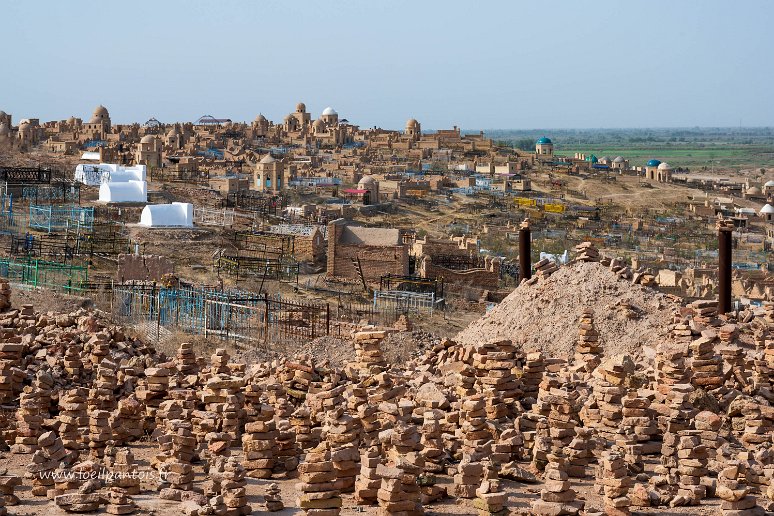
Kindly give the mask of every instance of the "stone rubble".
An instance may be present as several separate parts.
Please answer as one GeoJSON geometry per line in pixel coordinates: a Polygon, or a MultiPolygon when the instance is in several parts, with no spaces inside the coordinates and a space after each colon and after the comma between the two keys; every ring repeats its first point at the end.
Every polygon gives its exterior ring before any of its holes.
{"type": "MultiPolygon", "coordinates": [[[[628,515],[635,507],[650,510],[688,505],[718,505],[722,514],[763,514],[774,507],[774,418],[770,373],[774,365],[774,305],[718,316],[715,303],[697,301],[672,312],[662,342],[639,355],[612,351],[604,323],[607,316],[627,319],[635,304],[585,308],[569,327],[577,329],[574,352],[556,356],[524,346],[521,334],[464,345],[448,339],[436,343],[424,354],[400,364],[387,363],[380,348],[387,332],[368,326],[353,332],[354,359],[341,368],[303,356],[250,364],[240,363],[220,348],[207,360],[197,356],[192,345],[183,343],[171,360],[83,309],[69,314],[37,314],[31,306],[0,314],[0,454],[11,453],[24,461],[25,479],[0,471],[0,509],[29,503],[30,495],[66,511],[129,514],[146,510],[149,496],[179,503],[182,514],[203,515],[250,514],[252,505],[272,513],[284,508],[278,482],[298,477],[296,506],[309,515],[332,516],[354,503],[379,514],[422,514],[455,502],[464,513],[507,514],[512,480],[537,487],[520,491],[519,504],[529,503],[529,515],[581,514],[585,498],[574,491],[570,478],[587,487],[591,472],[602,495],[600,503],[606,515],[628,515]],[[159,475],[159,485],[140,482],[139,474],[149,468],[133,454],[144,442],[159,447],[149,466],[159,475]],[[258,479],[264,498],[250,499],[248,478],[258,479]],[[101,470],[109,475],[103,482],[84,479],[101,470]]],[[[627,274],[620,260],[602,258],[590,244],[578,248],[580,262],[600,261],[615,274],[627,274]]],[[[5,294],[0,280],[0,307],[5,294]]]]}

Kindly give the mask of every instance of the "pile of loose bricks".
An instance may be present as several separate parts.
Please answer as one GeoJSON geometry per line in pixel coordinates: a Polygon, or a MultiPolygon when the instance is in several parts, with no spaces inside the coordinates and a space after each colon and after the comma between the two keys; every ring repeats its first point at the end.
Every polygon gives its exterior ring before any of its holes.
{"type": "MultiPolygon", "coordinates": [[[[82,309],[69,314],[37,313],[32,306],[10,309],[8,284],[0,281],[0,448],[0,457],[18,456],[25,466],[15,471],[0,468],[0,515],[17,505],[31,512],[52,503],[65,511],[126,514],[149,509],[148,494],[157,513],[232,515],[278,511],[291,504],[312,516],[332,516],[357,507],[369,513],[410,515],[437,512],[456,502],[468,514],[623,514],[666,511],[671,507],[709,505],[724,515],[759,514],[774,511],[774,412],[770,373],[774,366],[774,307],[770,305],[734,314],[717,314],[715,304],[689,304],[675,315],[668,337],[649,357],[605,356],[594,320],[605,316],[604,307],[587,307],[580,321],[568,322],[579,330],[576,356],[552,357],[505,340],[462,346],[447,339],[407,363],[388,364],[380,347],[387,332],[367,326],[352,334],[352,361],[341,369],[304,355],[257,363],[242,363],[220,348],[206,359],[189,344],[182,344],[174,357],[165,356],[96,314],[82,309]],[[153,448],[145,461],[134,457],[143,445],[153,448]]],[[[593,246],[582,245],[577,260],[601,260],[593,246]]]]}

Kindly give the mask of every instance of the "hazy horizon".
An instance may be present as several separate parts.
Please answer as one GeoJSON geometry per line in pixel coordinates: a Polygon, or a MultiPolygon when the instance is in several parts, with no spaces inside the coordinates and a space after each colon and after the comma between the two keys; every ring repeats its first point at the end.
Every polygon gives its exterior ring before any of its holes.
{"type": "Polygon", "coordinates": [[[578,129],[765,128],[774,125],[774,103],[770,90],[774,75],[770,57],[774,42],[768,23],[774,16],[774,2],[758,0],[732,4],[718,0],[627,2],[600,0],[592,5],[575,1],[474,3],[457,1],[367,3],[349,0],[330,5],[304,1],[183,1],[118,3],[78,0],[70,2],[13,2],[0,5],[9,50],[4,57],[4,79],[0,84],[0,107],[18,119],[62,120],[72,116],[88,119],[98,103],[107,106],[114,123],[142,123],[153,116],[163,123],[193,121],[205,114],[249,122],[261,113],[278,124],[302,100],[314,118],[328,105],[360,127],[403,128],[408,118],[418,118],[424,131],[458,126],[466,131],[578,129]]]}

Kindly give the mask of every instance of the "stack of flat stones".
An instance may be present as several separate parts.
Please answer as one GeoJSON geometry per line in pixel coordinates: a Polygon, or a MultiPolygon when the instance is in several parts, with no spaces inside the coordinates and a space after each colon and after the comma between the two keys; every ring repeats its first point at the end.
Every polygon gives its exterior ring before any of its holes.
{"type": "Polygon", "coordinates": [[[376,514],[385,515],[420,516],[424,513],[420,498],[420,487],[417,481],[422,469],[421,457],[414,452],[410,452],[404,455],[396,457],[395,465],[391,467],[381,465],[377,466],[377,474],[382,480],[377,494],[379,509],[376,514]]]}
{"type": "Polygon", "coordinates": [[[186,492],[191,491],[193,487],[194,473],[191,462],[197,447],[197,441],[194,436],[189,422],[178,420],[168,421],[166,433],[158,437],[160,452],[156,457],[161,490],[159,495],[161,499],[180,501],[186,492]]]}
{"type": "Polygon", "coordinates": [[[488,420],[497,421],[513,415],[509,409],[523,394],[520,383],[513,371],[516,364],[515,359],[516,348],[509,339],[487,343],[477,347],[473,357],[473,366],[476,370],[476,382],[478,386],[478,391],[483,393],[492,402],[488,411],[488,420]]]}
{"type": "Polygon", "coordinates": [[[263,404],[257,407],[257,413],[253,414],[252,421],[245,424],[245,431],[242,437],[242,444],[244,459],[244,464],[248,477],[262,479],[267,479],[271,478],[274,465],[274,451],[276,444],[277,433],[273,407],[267,404],[263,404]]]}
{"type": "Polygon", "coordinates": [[[721,445],[724,441],[720,434],[722,423],[722,419],[716,414],[710,411],[703,411],[696,414],[694,418],[694,428],[698,431],[697,435],[701,441],[701,445],[706,448],[710,459],[715,459],[717,451],[717,447],[721,445]]]}
{"type": "Polygon", "coordinates": [[[198,366],[196,357],[192,343],[181,343],[177,351],[176,360],[177,367],[179,372],[185,375],[196,374],[198,370],[198,366]]]}
{"type": "Polygon", "coordinates": [[[296,442],[302,451],[308,450],[315,447],[319,442],[319,433],[316,437],[313,431],[313,425],[311,417],[310,409],[303,405],[294,410],[289,420],[295,432],[296,438],[296,442]]]}
{"type": "Polygon", "coordinates": [[[81,346],[77,345],[71,345],[66,348],[63,363],[65,372],[74,380],[79,378],[83,369],[83,362],[81,358],[81,346]]]}
{"type": "Polygon", "coordinates": [[[456,385],[455,390],[458,397],[463,398],[475,394],[476,392],[475,386],[476,382],[476,371],[474,367],[467,363],[459,363],[458,368],[454,373],[454,377],[456,381],[456,385]]]}
{"type": "Polygon", "coordinates": [[[762,507],[758,506],[756,498],[750,494],[750,490],[745,479],[746,468],[744,463],[740,461],[729,461],[718,475],[715,493],[717,497],[721,499],[720,512],[723,516],[763,516],[767,513],[762,507]]]}
{"type": "Polygon", "coordinates": [[[378,435],[381,428],[381,422],[379,418],[379,412],[378,407],[368,402],[358,405],[356,412],[362,426],[362,440],[365,446],[369,446],[378,443],[378,435]]]}
{"type": "Polygon", "coordinates": [[[117,409],[113,413],[111,417],[111,426],[114,430],[114,440],[123,443],[137,440],[143,435],[144,429],[144,412],[145,408],[137,399],[133,394],[119,400],[117,409]]]}
{"type": "Polygon", "coordinates": [[[573,516],[578,515],[584,506],[584,502],[576,500],[577,493],[571,487],[568,474],[565,470],[566,464],[565,458],[560,454],[549,454],[548,463],[545,469],[543,488],[540,493],[540,499],[532,501],[530,514],[541,516],[569,515],[573,516]]]}
{"type": "Polygon", "coordinates": [[[629,475],[627,464],[622,455],[615,451],[607,451],[602,454],[597,482],[602,487],[604,498],[604,512],[606,516],[628,516],[632,513],[630,511],[631,501],[627,495],[630,489],[633,485],[633,481],[629,475]]]}
{"type": "Polygon", "coordinates": [[[522,388],[525,396],[536,395],[546,369],[546,365],[543,354],[539,351],[531,351],[526,354],[525,361],[521,378],[522,388]]]}
{"type": "Polygon", "coordinates": [[[379,343],[387,336],[387,332],[367,329],[354,334],[354,340],[357,368],[360,372],[362,376],[367,376],[380,373],[387,368],[387,363],[384,357],[379,343]]]}
{"type": "Polygon", "coordinates": [[[483,465],[479,462],[470,462],[464,460],[457,465],[456,472],[454,476],[454,485],[453,492],[455,497],[469,499],[475,498],[476,494],[476,489],[480,486],[484,471],[483,465]]]}
{"type": "Polygon", "coordinates": [[[535,269],[537,277],[548,277],[559,269],[558,265],[553,261],[547,258],[543,258],[534,264],[535,269]]]}
{"type": "Polygon", "coordinates": [[[229,434],[224,432],[207,432],[204,436],[204,451],[201,455],[202,458],[210,461],[215,457],[226,457],[230,456],[230,448],[231,438],[229,434]]]}
{"type": "Polygon", "coordinates": [[[737,325],[733,324],[723,324],[718,330],[717,334],[720,341],[723,345],[728,345],[733,344],[735,340],[738,335],[738,329],[737,325]]]}
{"type": "Polygon", "coordinates": [[[595,432],[592,428],[578,426],[574,430],[575,434],[571,441],[564,447],[567,460],[567,471],[569,476],[575,478],[585,478],[586,474],[586,469],[594,458],[595,442],[593,437],[595,432]]]}
{"type": "Polygon", "coordinates": [[[697,505],[701,499],[706,498],[706,486],[702,484],[702,479],[708,476],[709,472],[707,468],[708,460],[708,451],[701,443],[700,432],[695,430],[685,430],[679,433],[679,440],[677,444],[677,472],[679,481],[678,496],[684,498],[684,504],[682,500],[674,505],[697,505]]]}
{"type": "MultiPolygon", "coordinates": [[[[0,359],[0,403],[5,404],[9,403],[21,389],[21,387],[26,375],[12,360],[0,359]]],[[[11,346],[16,346],[16,344],[0,344],[0,353],[3,353],[3,349],[7,348],[11,346]]]]}
{"type": "Polygon", "coordinates": [[[116,373],[117,365],[109,360],[103,359],[97,368],[97,373],[89,392],[88,405],[90,411],[97,410],[101,410],[112,411],[117,405],[115,393],[117,385],[117,380],[116,373]]]}
{"type": "Polygon", "coordinates": [[[310,384],[317,379],[315,372],[314,367],[304,364],[289,362],[284,363],[285,369],[279,376],[286,388],[288,395],[299,400],[303,400],[309,390],[310,384]]]}
{"type": "Polygon", "coordinates": [[[485,458],[489,457],[491,453],[492,435],[487,425],[487,420],[485,408],[485,402],[479,394],[469,399],[463,400],[460,412],[460,426],[459,430],[462,438],[462,456],[471,462],[479,462],[485,458]]]}
{"type": "Polygon", "coordinates": [[[21,356],[25,346],[19,337],[14,336],[12,330],[7,331],[0,328],[0,403],[4,404],[10,402],[22,388],[22,383],[26,376],[19,366],[21,365],[21,356]]]}
{"type": "Polygon", "coordinates": [[[138,466],[134,459],[134,455],[129,448],[111,448],[106,450],[105,457],[105,465],[111,474],[111,478],[108,483],[108,487],[119,490],[129,495],[136,495],[140,494],[140,479],[138,475],[138,466]]]}
{"type": "Polygon", "coordinates": [[[604,438],[608,441],[615,441],[617,435],[623,418],[623,398],[627,393],[627,389],[621,385],[612,385],[607,382],[602,382],[598,385],[594,387],[594,392],[597,398],[597,405],[599,409],[599,414],[601,418],[600,423],[597,427],[597,432],[600,438],[604,438]]]}
{"type": "MultiPolygon", "coordinates": [[[[558,381],[549,382],[547,377],[541,385],[541,395],[537,404],[533,406],[533,410],[542,405],[547,406],[546,414],[549,427],[549,433],[552,443],[551,447],[555,450],[562,449],[570,445],[576,435],[576,429],[579,425],[577,406],[578,393],[575,389],[571,391],[561,387],[558,381]],[[542,390],[545,384],[546,390],[542,390]]],[[[571,476],[585,476],[582,471],[585,464],[569,462],[568,465],[580,466],[580,471],[568,472],[571,476]]],[[[582,443],[576,443],[580,448],[586,448],[582,443]]]]}
{"type": "Polygon", "coordinates": [[[33,455],[32,460],[32,464],[28,465],[27,472],[30,473],[33,479],[33,485],[32,494],[35,496],[48,496],[51,486],[55,484],[55,475],[52,474],[59,466],[62,462],[70,464],[74,461],[76,452],[69,451],[65,449],[60,438],[52,430],[41,435],[38,441],[38,449],[33,455]]]}
{"type": "Polygon", "coordinates": [[[508,499],[508,494],[502,490],[495,468],[491,467],[485,467],[485,474],[480,486],[476,490],[477,497],[474,501],[474,506],[477,510],[479,516],[485,516],[494,515],[503,516],[509,514],[506,504],[508,499]]]}
{"type": "Polygon", "coordinates": [[[318,446],[307,453],[304,461],[299,465],[300,481],[297,485],[297,490],[301,493],[295,504],[302,509],[308,516],[339,516],[342,505],[342,500],[339,490],[334,486],[337,475],[326,443],[322,442],[318,446]]]}
{"type": "Polygon", "coordinates": [[[131,514],[137,510],[137,506],[132,499],[124,490],[116,488],[111,488],[107,494],[107,504],[105,509],[108,514],[118,515],[131,514]]]}
{"type": "Polygon", "coordinates": [[[689,346],[692,355],[691,368],[691,382],[694,386],[709,390],[717,388],[724,384],[723,362],[721,357],[715,353],[715,343],[717,340],[717,335],[714,330],[703,330],[700,338],[692,341],[689,346]]]}
{"type": "Polygon", "coordinates": [[[300,452],[296,440],[296,433],[289,420],[285,418],[280,418],[276,420],[277,426],[277,439],[275,440],[276,446],[274,456],[274,473],[287,475],[295,471],[298,465],[300,452]]]}
{"type": "Polygon", "coordinates": [[[378,406],[378,419],[381,431],[391,428],[398,411],[398,405],[406,391],[405,385],[398,384],[388,372],[384,372],[370,378],[366,383],[368,390],[368,396],[369,402],[378,406]]]}
{"type": "Polygon", "coordinates": [[[629,429],[621,433],[615,443],[617,448],[627,464],[628,471],[633,475],[637,475],[644,472],[645,465],[643,461],[643,445],[639,443],[635,434],[629,429]]]}
{"type": "Polygon", "coordinates": [[[214,353],[211,357],[211,374],[230,374],[229,364],[230,356],[225,348],[217,348],[214,353]]]}
{"type": "Polygon", "coordinates": [[[576,254],[575,260],[583,262],[599,262],[601,258],[598,250],[592,243],[587,241],[575,246],[574,251],[576,254]]]}
{"type": "Polygon", "coordinates": [[[424,471],[427,473],[440,473],[444,471],[446,464],[446,454],[444,446],[443,435],[442,422],[444,418],[444,412],[438,409],[425,409],[423,412],[423,422],[420,428],[422,446],[421,451],[424,461],[424,471]]]}
{"type": "Polygon", "coordinates": [[[576,349],[575,360],[583,364],[586,371],[591,372],[601,363],[600,356],[603,352],[599,338],[599,334],[594,325],[593,310],[588,308],[583,310],[579,323],[579,334],[576,349]]]}
{"type": "MultiPolygon", "coordinates": [[[[233,376],[220,372],[217,375],[207,380],[205,387],[201,392],[201,400],[205,405],[207,411],[217,414],[218,424],[217,430],[229,434],[231,439],[231,443],[235,445],[240,433],[240,422],[243,418],[244,412],[244,396],[240,391],[244,386],[245,382],[243,377],[233,376]]],[[[228,355],[221,355],[213,354],[213,368],[223,369],[222,363],[228,361],[228,355]]]]}
{"type": "Polygon", "coordinates": [[[143,386],[138,386],[136,393],[139,400],[146,405],[147,416],[151,418],[155,418],[155,413],[158,408],[165,399],[169,390],[169,380],[171,373],[171,369],[164,367],[151,367],[145,369],[145,374],[146,378],[143,386]]]}
{"type": "Polygon", "coordinates": [[[696,300],[688,305],[693,311],[693,320],[703,325],[709,324],[716,318],[718,305],[717,300],[696,300]]]}
{"type": "Polygon", "coordinates": [[[90,363],[85,364],[93,370],[110,354],[110,336],[105,332],[101,332],[92,336],[85,346],[85,351],[89,352],[88,359],[90,363]]]}
{"type": "Polygon", "coordinates": [[[774,411],[771,407],[752,402],[747,402],[742,405],[741,412],[744,419],[744,425],[741,437],[738,439],[749,448],[753,448],[764,445],[772,442],[771,437],[774,433],[774,411]]]}
{"type": "Polygon", "coordinates": [[[360,420],[345,413],[343,404],[328,411],[325,429],[325,438],[329,445],[331,457],[337,476],[335,483],[336,488],[342,492],[350,493],[354,491],[356,478],[358,473],[360,460],[359,447],[360,420]]]}
{"type": "Polygon", "coordinates": [[[62,494],[55,497],[54,502],[58,507],[67,512],[81,513],[88,512],[94,512],[98,511],[102,503],[103,499],[102,495],[98,493],[88,493],[78,492],[74,493],[62,494]]]}
{"type": "Polygon", "coordinates": [[[623,427],[632,429],[632,436],[636,442],[641,454],[658,454],[661,450],[661,445],[658,439],[660,432],[657,422],[654,417],[654,413],[651,407],[651,400],[645,396],[640,396],[637,390],[633,389],[622,399],[622,413],[623,417],[622,422],[623,427]]]}
{"type": "Polygon", "coordinates": [[[0,279],[0,312],[3,312],[7,310],[11,307],[11,300],[10,302],[11,293],[10,284],[8,280],[4,278],[0,279]]]}
{"type": "Polygon", "coordinates": [[[22,478],[18,476],[5,474],[4,472],[0,472],[0,508],[4,509],[8,506],[13,506],[18,505],[20,501],[15,492],[15,488],[22,485],[22,478]]]}
{"type": "Polygon", "coordinates": [[[89,441],[88,445],[92,457],[97,458],[101,458],[104,452],[104,448],[113,437],[113,433],[110,424],[110,413],[106,410],[92,410],[89,414],[89,441]]]}
{"type": "Polygon", "coordinates": [[[252,513],[252,508],[247,504],[246,483],[245,469],[240,462],[233,457],[228,458],[218,457],[214,462],[212,467],[209,472],[213,490],[222,500],[225,510],[221,513],[230,516],[243,516],[252,513]]]}
{"type": "Polygon", "coordinates": [[[355,484],[355,500],[358,505],[377,505],[377,493],[381,485],[381,478],[377,473],[377,468],[381,464],[382,456],[379,447],[372,446],[361,453],[360,466],[360,471],[355,484]]]}
{"type": "Polygon", "coordinates": [[[690,375],[687,369],[686,362],[686,348],[681,346],[669,343],[662,343],[657,346],[656,353],[656,365],[658,372],[656,387],[658,392],[663,396],[668,396],[677,384],[690,384],[690,375]]]}
{"type": "Polygon", "coordinates": [[[284,509],[284,505],[281,497],[280,486],[276,483],[271,483],[266,488],[264,496],[264,507],[267,512],[277,512],[284,509]]]}
{"type": "Polygon", "coordinates": [[[12,452],[22,454],[34,453],[38,447],[38,438],[43,432],[44,415],[41,409],[42,400],[36,390],[31,386],[27,386],[20,396],[19,403],[19,409],[16,414],[17,424],[17,428],[15,442],[11,449],[12,452]]]}

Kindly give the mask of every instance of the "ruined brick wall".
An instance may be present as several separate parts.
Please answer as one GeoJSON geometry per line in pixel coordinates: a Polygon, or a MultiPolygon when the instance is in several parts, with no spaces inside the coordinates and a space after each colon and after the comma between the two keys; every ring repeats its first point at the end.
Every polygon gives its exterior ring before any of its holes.
{"type": "Polygon", "coordinates": [[[464,270],[454,270],[433,264],[432,259],[427,256],[423,256],[419,268],[419,275],[426,278],[434,278],[438,279],[443,278],[444,283],[474,286],[483,289],[488,289],[495,290],[499,287],[500,263],[498,259],[490,259],[488,256],[484,268],[480,268],[464,270]]]}
{"type": "Polygon", "coordinates": [[[118,265],[115,279],[121,282],[132,280],[150,280],[159,281],[166,274],[170,274],[174,272],[174,267],[171,261],[167,258],[162,256],[148,255],[142,255],[120,254],[118,257],[118,265]]]}
{"type": "Polygon", "coordinates": [[[318,231],[309,236],[296,236],[294,242],[294,253],[297,261],[320,262],[325,258],[325,246],[323,237],[318,231]]]}
{"type": "Polygon", "coordinates": [[[465,256],[470,254],[470,250],[456,240],[433,240],[426,236],[424,239],[418,239],[414,241],[412,248],[412,253],[416,256],[420,256],[427,255],[431,256],[440,255],[454,255],[465,256]]]}
{"type": "Polygon", "coordinates": [[[328,238],[327,261],[327,268],[326,272],[328,276],[335,276],[336,253],[339,247],[338,243],[343,231],[343,226],[335,221],[333,221],[328,224],[328,238]]]}
{"type": "Polygon", "coordinates": [[[335,250],[332,254],[330,250],[331,244],[329,239],[328,268],[328,275],[347,278],[358,278],[357,272],[352,262],[352,258],[359,258],[367,282],[378,282],[381,276],[386,274],[407,275],[409,268],[408,250],[406,246],[394,246],[380,247],[343,244],[334,245],[335,250]]]}
{"type": "Polygon", "coordinates": [[[378,282],[381,276],[388,274],[407,275],[409,270],[409,254],[407,245],[387,246],[375,246],[352,244],[344,244],[340,242],[344,227],[344,221],[340,219],[328,223],[327,276],[356,279],[358,275],[352,258],[359,258],[366,280],[370,282],[378,282]]]}

